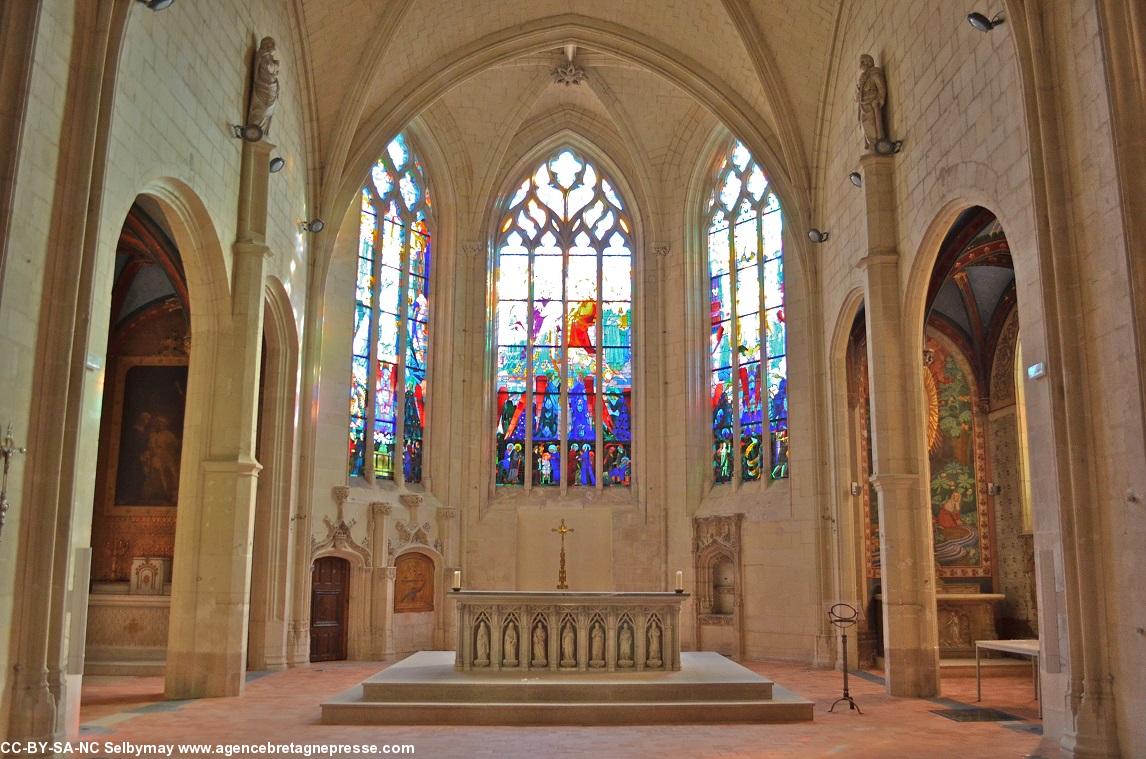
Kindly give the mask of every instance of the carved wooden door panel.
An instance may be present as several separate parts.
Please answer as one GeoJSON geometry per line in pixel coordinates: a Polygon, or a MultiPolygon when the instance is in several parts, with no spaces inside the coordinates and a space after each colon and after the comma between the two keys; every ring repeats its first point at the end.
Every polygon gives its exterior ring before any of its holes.
{"type": "Polygon", "coordinates": [[[347,616],[349,597],[350,565],[346,560],[335,557],[323,557],[314,562],[312,577],[311,633],[310,661],[315,662],[322,661],[343,660],[347,658],[347,616]]]}

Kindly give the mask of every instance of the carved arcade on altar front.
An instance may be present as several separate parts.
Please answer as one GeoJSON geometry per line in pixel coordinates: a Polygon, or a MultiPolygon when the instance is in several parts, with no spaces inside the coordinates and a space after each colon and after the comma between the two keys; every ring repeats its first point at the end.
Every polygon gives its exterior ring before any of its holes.
{"type": "Polygon", "coordinates": [[[686,593],[618,593],[455,591],[448,595],[458,602],[458,634],[455,667],[464,671],[500,670],[570,672],[680,670],[679,612],[686,593]]]}

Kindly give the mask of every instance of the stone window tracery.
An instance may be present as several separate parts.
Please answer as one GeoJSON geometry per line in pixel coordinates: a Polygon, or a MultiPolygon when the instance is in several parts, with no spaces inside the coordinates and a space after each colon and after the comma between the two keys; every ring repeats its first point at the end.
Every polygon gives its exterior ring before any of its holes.
{"type": "Polygon", "coordinates": [[[356,279],[349,438],[349,475],[371,480],[395,480],[401,483],[422,482],[423,443],[426,430],[426,375],[429,334],[429,287],[431,252],[432,205],[423,164],[403,134],[396,136],[379,158],[361,192],[361,216],[356,279]]]}
{"type": "Polygon", "coordinates": [[[594,164],[572,148],[560,148],[536,166],[503,206],[495,240],[495,446],[494,477],[496,485],[560,489],[630,486],[632,465],[632,271],[633,229],[631,217],[615,185],[594,164]]]}
{"type": "Polygon", "coordinates": [[[716,173],[706,213],[711,326],[710,341],[710,396],[712,416],[713,479],[716,484],[788,477],[788,411],[782,222],[780,205],[761,166],[742,143],[736,140],[722,160],[716,173]]]}

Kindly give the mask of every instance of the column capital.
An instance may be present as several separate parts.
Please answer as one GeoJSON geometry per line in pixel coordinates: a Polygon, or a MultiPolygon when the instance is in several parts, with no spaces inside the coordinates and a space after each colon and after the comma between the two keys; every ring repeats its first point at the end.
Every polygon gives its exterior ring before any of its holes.
{"type": "Polygon", "coordinates": [[[897,265],[899,260],[899,256],[897,251],[893,249],[889,251],[871,251],[856,263],[857,268],[864,269],[882,265],[897,265]]]}

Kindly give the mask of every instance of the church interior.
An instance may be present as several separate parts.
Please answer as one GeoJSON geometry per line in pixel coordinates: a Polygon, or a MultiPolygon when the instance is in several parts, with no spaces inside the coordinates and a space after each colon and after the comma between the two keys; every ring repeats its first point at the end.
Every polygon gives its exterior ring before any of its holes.
{"type": "Polygon", "coordinates": [[[0,755],[105,755],[127,743],[407,743],[433,755],[784,756],[905,755],[1132,757],[1146,754],[1146,269],[1146,8],[1123,0],[625,0],[20,0],[0,7],[0,755]],[[419,663],[434,661],[442,691],[416,681],[419,663]]]}

